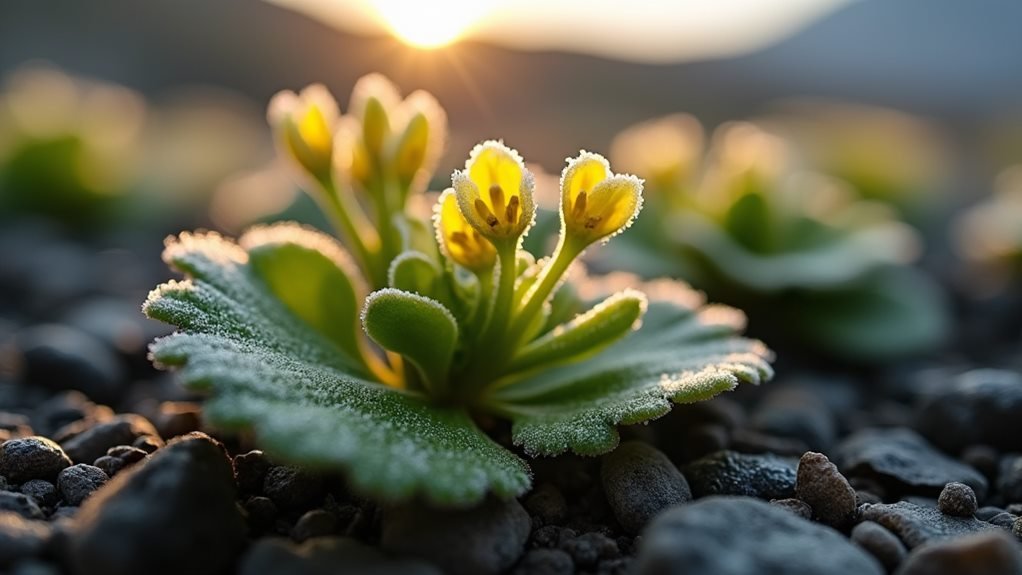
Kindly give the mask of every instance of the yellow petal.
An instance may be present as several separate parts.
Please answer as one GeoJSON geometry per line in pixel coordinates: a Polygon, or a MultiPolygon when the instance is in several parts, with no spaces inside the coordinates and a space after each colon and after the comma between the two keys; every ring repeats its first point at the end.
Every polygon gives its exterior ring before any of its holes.
{"type": "Polygon", "coordinates": [[[568,160],[568,164],[562,173],[561,184],[561,199],[563,213],[569,214],[573,211],[580,192],[590,193],[594,187],[610,175],[610,165],[604,157],[590,152],[582,151],[578,157],[568,160]]]}
{"type": "Polygon", "coordinates": [[[492,268],[496,260],[496,252],[494,246],[477,232],[462,215],[454,189],[449,188],[440,195],[435,211],[434,222],[439,244],[445,256],[462,266],[474,271],[482,271],[492,268]]]}
{"type": "Polygon", "coordinates": [[[522,236],[532,224],[535,216],[534,181],[517,152],[496,141],[486,141],[474,148],[464,170],[455,172],[451,177],[463,215],[479,233],[493,241],[515,240],[522,236]]]}
{"type": "Polygon", "coordinates": [[[634,176],[612,174],[608,162],[601,156],[583,151],[579,157],[570,160],[562,175],[562,198],[561,213],[564,233],[585,245],[610,238],[629,226],[641,208],[643,182],[634,176]]]}

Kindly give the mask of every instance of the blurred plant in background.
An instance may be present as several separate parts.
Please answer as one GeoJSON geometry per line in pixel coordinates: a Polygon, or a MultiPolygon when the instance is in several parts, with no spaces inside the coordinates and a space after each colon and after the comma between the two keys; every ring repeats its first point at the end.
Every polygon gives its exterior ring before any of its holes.
{"type": "MultiPolygon", "coordinates": [[[[896,211],[885,202],[867,198],[845,180],[805,169],[822,167],[800,159],[792,143],[751,123],[729,123],[716,130],[704,154],[702,128],[694,118],[678,115],[633,126],[618,136],[611,151],[614,161],[647,179],[650,207],[638,230],[602,253],[609,266],[630,268],[648,277],[667,273],[686,279],[718,299],[746,308],[759,332],[778,332],[829,355],[857,362],[875,362],[932,349],[947,336],[948,316],[941,290],[931,279],[907,265],[918,257],[922,242],[913,228],[898,220],[896,211]]],[[[873,187],[874,197],[892,194],[907,187],[893,184],[873,187]]]]}
{"type": "Polygon", "coordinates": [[[46,215],[76,226],[89,227],[111,217],[135,177],[146,107],[141,97],[125,87],[72,78],[54,69],[26,67],[9,77],[0,96],[0,205],[5,209],[46,215]]]}
{"type": "Polygon", "coordinates": [[[993,194],[958,217],[955,229],[955,241],[959,252],[971,267],[970,273],[984,274],[986,282],[972,282],[988,287],[987,293],[999,291],[1019,280],[1022,273],[1022,165],[1016,165],[1004,170],[996,179],[993,194]]]}

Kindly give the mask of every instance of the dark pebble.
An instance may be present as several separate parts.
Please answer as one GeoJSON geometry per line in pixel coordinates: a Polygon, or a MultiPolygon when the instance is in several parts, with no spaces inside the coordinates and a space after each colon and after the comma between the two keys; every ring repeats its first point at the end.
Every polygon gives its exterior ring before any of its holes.
{"type": "Polygon", "coordinates": [[[872,492],[863,490],[856,490],[856,507],[865,504],[873,504],[882,503],[883,501],[882,497],[872,492]]]}
{"type": "Polygon", "coordinates": [[[57,479],[57,487],[65,503],[74,506],[79,506],[90,496],[109,480],[109,476],[100,469],[92,465],[76,464],[61,471],[57,479]]]}
{"type": "Polygon", "coordinates": [[[166,401],[160,404],[158,412],[154,419],[154,423],[161,437],[168,439],[196,431],[201,430],[201,407],[198,403],[166,401]]]}
{"type": "Polygon", "coordinates": [[[796,497],[810,505],[817,520],[833,527],[840,528],[849,522],[854,514],[857,504],[855,491],[833,463],[823,453],[807,452],[801,458],[797,468],[796,497]]]}
{"type": "Polygon", "coordinates": [[[1008,505],[1004,510],[1008,512],[1017,515],[1022,515],[1022,503],[1013,503],[1008,505]]]}
{"type": "Polygon", "coordinates": [[[775,388],[759,403],[753,412],[750,421],[752,427],[769,435],[798,440],[817,452],[827,450],[834,444],[837,434],[836,422],[828,406],[815,392],[804,386],[789,386],[775,388]]]}
{"type": "Polygon", "coordinates": [[[576,536],[575,531],[569,528],[553,525],[545,525],[532,532],[530,542],[531,547],[540,548],[550,548],[559,547],[563,542],[576,536]]]}
{"type": "Polygon", "coordinates": [[[990,524],[974,518],[965,518],[946,515],[935,508],[925,507],[906,502],[900,502],[892,504],[881,504],[864,506],[860,513],[862,519],[876,522],[896,534],[910,549],[931,541],[946,539],[997,529],[990,524]]]}
{"type": "Polygon", "coordinates": [[[119,458],[106,455],[95,460],[93,464],[96,467],[100,469],[109,477],[113,477],[122,469],[126,466],[125,461],[119,458]]]}
{"type": "Polygon", "coordinates": [[[67,391],[57,394],[37,405],[31,416],[32,427],[42,434],[51,436],[69,424],[79,421],[86,420],[99,421],[111,418],[113,414],[109,407],[97,405],[80,392],[76,391],[67,391]]]}
{"type": "Polygon", "coordinates": [[[202,434],[192,434],[177,439],[155,454],[147,464],[122,472],[96,495],[88,500],[76,516],[72,525],[69,558],[81,574],[128,575],[168,575],[186,573],[193,575],[211,575],[226,572],[234,562],[244,543],[245,523],[235,503],[236,492],[231,463],[222,445],[202,434]]]}
{"type": "Polygon", "coordinates": [[[831,528],[804,520],[787,511],[759,500],[745,497],[710,497],[672,508],[654,519],[643,535],[635,571],[639,575],[880,575],[885,572],[874,558],[831,528]]]}
{"type": "Polygon", "coordinates": [[[978,471],[939,452],[920,435],[906,428],[868,429],[857,432],[842,442],[837,449],[836,461],[847,476],[866,475],[899,486],[902,490],[919,494],[936,496],[947,483],[958,482],[971,486],[979,499],[984,499],[987,489],[987,481],[978,471]]]}
{"type": "Polygon", "coordinates": [[[59,445],[44,437],[36,437],[11,439],[0,445],[0,472],[10,483],[19,484],[32,479],[55,480],[60,471],[71,465],[71,461],[59,445]]]}
{"type": "Polygon", "coordinates": [[[768,454],[762,455],[744,454],[731,451],[724,451],[699,459],[685,467],[684,473],[695,497],[703,497],[711,495],[743,495],[766,500],[790,498],[794,496],[796,477],[795,464],[785,459],[768,454]]]}
{"type": "Polygon", "coordinates": [[[997,486],[1002,497],[1007,502],[1011,503],[1022,502],[1022,455],[1016,454],[1012,454],[1002,458],[999,468],[997,486]]]}
{"type": "Polygon", "coordinates": [[[523,505],[529,514],[540,519],[544,525],[562,523],[567,516],[568,508],[564,496],[556,486],[550,483],[544,483],[531,492],[524,500],[523,505]]]}
{"type": "Polygon", "coordinates": [[[862,521],[852,529],[850,536],[851,540],[869,552],[890,572],[894,571],[901,563],[907,554],[905,546],[893,533],[876,522],[870,521],[862,521]]]}
{"type": "Polygon", "coordinates": [[[291,536],[296,542],[300,543],[312,538],[330,535],[336,532],[338,525],[337,518],[332,514],[322,509],[316,509],[307,512],[300,517],[291,531],[291,536]]]}
{"type": "Polygon", "coordinates": [[[982,520],[987,521],[991,518],[1001,513],[1005,512],[1005,510],[1001,508],[993,506],[985,506],[977,509],[974,515],[978,519],[982,520]]]}
{"type": "Polygon", "coordinates": [[[243,504],[248,518],[249,525],[257,531],[264,531],[268,530],[273,526],[278,514],[277,506],[269,498],[261,496],[252,496],[243,504]]]}
{"type": "Polygon", "coordinates": [[[505,501],[489,500],[471,509],[459,510],[438,510],[418,505],[407,505],[385,509],[382,522],[381,548],[390,553],[420,557],[455,575],[494,575],[502,572],[516,563],[523,552],[530,530],[529,515],[516,500],[505,501]]]}
{"type": "Polygon", "coordinates": [[[769,502],[773,505],[787,510],[804,519],[808,520],[812,519],[813,510],[811,506],[806,502],[796,498],[789,498],[785,499],[776,499],[769,502]]]}
{"type": "Polygon", "coordinates": [[[83,463],[90,463],[107,453],[110,448],[122,445],[132,445],[138,438],[145,437],[151,438],[155,441],[162,444],[155,428],[148,420],[138,414],[119,414],[110,420],[90,427],[63,442],[62,447],[74,462],[83,463]]]}
{"type": "Polygon", "coordinates": [[[978,506],[975,493],[970,486],[961,483],[953,482],[947,484],[941,492],[938,499],[938,508],[942,513],[958,517],[972,517],[978,509],[978,506]]]}
{"type": "Polygon", "coordinates": [[[52,534],[52,528],[46,522],[27,519],[20,514],[0,509],[0,568],[20,560],[37,556],[43,552],[52,534]]]}
{"type": "Polygon", "coordinates": [[[1015,519],[1012,525],[1011,531],[1014,536],[1022,542],[1022,516],[1015,519]]]}
{"type": "Polygon", "coordinates": [[[997,532],[970,535],[951,540],[932,543],[919,547],[908,556],[898,572],[899,575],[1022,575],[1022,551],[1017,543],[1009,535],[997,532]]]}
{"type": "Polygon", "coordinates": [[[270,469],[266,474],[263,484],[263,494],[272,499],[279,509],[287,511],[303,511],[311,508],[321,503],[326,492],[322,477],[312,472],[297,467],[285,466],[278,466],[270,469]]]}
{"type": "Polygon", "coordinates": [[[127,464],[132,464],[143,460],[148,456],[148,452],[139,448],[127,445],[122,445],[118,446],[115,446],[108,449],[106,455],[120,459],[127,464]]]}
{"type": "Polygon", "coordinates": [[[647,524],[650,519],[665,508],[691,500],[692,494],[687,481],[666,455],[649,445],[641,442],[627,442],[603,457],[601,465],[601,479],[606,498],[618,522],[627,533],[636,534],[647,524]]]}
{"type": "Polygon", "coordinates": [[[40,507],[34,499],[25,494],[8,491],[0,491],[0,512],[13,512],[29,520],[42,519],[45,517],[40,507]]]}
{"type": "Polygon", "coordinates": [[[80,391],[99,401],[116,401],[125,383],[126,372],[119,358],[111,349],[89,334],[68,326],[56,324],[43,324],[27,328],[16,334],[15,339],[22,367],[21,377],[22,381],[56,391],[72,389],[80,391]]]}
{"type": "Polygon", "coordinates": [[[158,449],[163,446],[163,441],[158,437],[148,435],[139,437],[132,442],[131,446],[150,454],[154,453],[158,449]]]}
{"type": "Polygon", "coordinates": [[[237,484],[240,492],[244,494],[252,494],[261,493],[264,481],[271,464],[262,451],[255,450],[235,456],[233,462],[237,484]]]}
{"type": "Polygon", "coordinates": [[[600,560],[611,559],[621,556],[616,541],[601,533],[589,532],[563,542],[561,548],[572,556],[574,564],[583,569],[593,569],[600,560]]]}
{"type": "Polygon", "coordinates": [[[1022,376],[1014,372],[984,369],[971,371],[959,376],[951,383],[925,400],[917,413],[916,428],[936,445],[947,452],[958,453],[964,448],[973,444],[986,444],[1005,451],[1022,451],[1022,434],[1018,433],[1019,422],[1022,418],[1022,376]]]}
{"type": "Polygon", "coordinates": [[[375,548],[361,544],[349,538],[335,537],[324,537],[312,539],[300,545],[296,545],[284,539],[267,537],[257,540],[242,556],[237,575],[443,575],[437,568],[418,560],[388,557],[375,548]]]}
{"type": "Polygon", "coordinates": [[[558,549],[537,548],[527,552],[511,572],[512,575],[573,575],[575,571],[574,563],[571,556],[565,551],[558,549]]]}
{"type": "Polygon", "coordinates": [[[1019,517],[1006,511],[995,515],[986,520],[988,523],[1007,530],[1011,530],[1015,522],[1019,517]]]}
{"type": "Polygon", "coordinates": [[[44,507],[51,507],[57,504],[58,500],[58,492],[56,486],[52,483],[48,481],[37,479],[33,479],[22,484],[19,489],[24,494],[34,499],[39,506],[44,507]]]}

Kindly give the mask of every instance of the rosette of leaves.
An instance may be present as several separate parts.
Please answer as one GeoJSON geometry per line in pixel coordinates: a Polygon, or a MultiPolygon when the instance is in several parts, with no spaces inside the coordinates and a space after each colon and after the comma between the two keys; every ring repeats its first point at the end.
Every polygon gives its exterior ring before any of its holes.
{"type": "Polygon", "coordinates": [[[185,233],[168,241],[164,259],[186,277],[157,287],[143,306],[147,315],[178,326],[180,331],[153,344],[152,356],[158,365],[177,367],[187,385],[211,393],[205,412],[218,427],[251,429],[261,446],[279,458],[314,467],[343,470],[353,487],[388,501],[421,497],[438,504],[470,505],[489,493],[512,498],[528,489],[532,475],[520,455],[599,454],[618,444],[617,426],[644,422],[669,412],[673,403],[704,400],[743,382],[759,383],[770,376],[769,352],[760,342],[739,337],[744,317],[736,309],[708,305],[685,285],[667,280],[644,283],[631,276],[588,277],[575,261],[589,245],[604,241],[627,227],[642,206],[640,179],[613,173],[605,158],[585,152],[570,160],[561,177],[560,240],[552,255],[538,262],[520,246],[535,217],[533,179],[517,153],[496,140],[479,144],[436,203],[432,221],[415,218],[407,204],[424,186],[443,139],[443,120],[433,99],[421,93],[402,101],[387,81],[375,76],[358,83],[347,118],[338,119],[337,105],[322,86],[277,96],[269,111],[282,152],[337,226],[341,240],[289,223],[254,228],[235,242],[213,233],[185,233]],[[501,445],[488,434],[499,419],[510,423],[512,445],[501,445]]]}
{"type": "Polygon", "coordinates": [[[665,274],[682,277],[719,299],[747,308],[759,330],[787,338],[836,358],[857,362],[879,362],[932,349],[943,341],[948,331],[948,314],[943,294],[932,280],[909,265],[918,254],[921,243],[915,230],[898,219],[885,203],[862,198],[853,188],[841,180],[801,170],[787,142],[750,123],[728,123],[716,131],[707,152],[701,154],[702,130],[698,123],[684,115],[635,126],[618,137],[614,147],[615,160],[650,181],[649,202],[655,207],[638,232],[607,248],[603,265],[625,267],[647,276],[665,274]],[[648,163],[638,152],[643,144],[667,150],[648,163]],[[672,164],[669,151],[677,158],[672,164]]]}

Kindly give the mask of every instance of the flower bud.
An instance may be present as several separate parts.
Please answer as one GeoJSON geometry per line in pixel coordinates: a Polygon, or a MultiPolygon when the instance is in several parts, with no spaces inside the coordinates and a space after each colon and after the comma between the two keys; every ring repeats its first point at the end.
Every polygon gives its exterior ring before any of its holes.
{"type": "Polygon", "coordinates": [[[323,85],[315,84],[307,87],[298,94],[288,91],[279,92],[271,101],[268,112],[268,118],[273,127],[280,146],[303,170],[319,181],[328,181],[332,176],[332,161],[334,149],[334,140],[333,131],[338,115],[336,102],[323,85]]]}
{"type": "Polygon", "coordinates": [[[577,158],[569,159],[561,179],[561,205],[562,233],[579,241],[584,245],[608,239],[630,225],[641,208],[643,181],[634,176],[613,174],[606,159],[599,155],[583,151],[577,158]]]}
{"type": "Polygon", "coordinates": [[[461,212],[474,229],[494,243],[513,241],[523,236],[534,221],[535,211],[533,175],[526,169],[519,153],[500,142],[490,140],[477,145],[472,151],[464,169],[453,173],[452,180],[461,212]]]}

